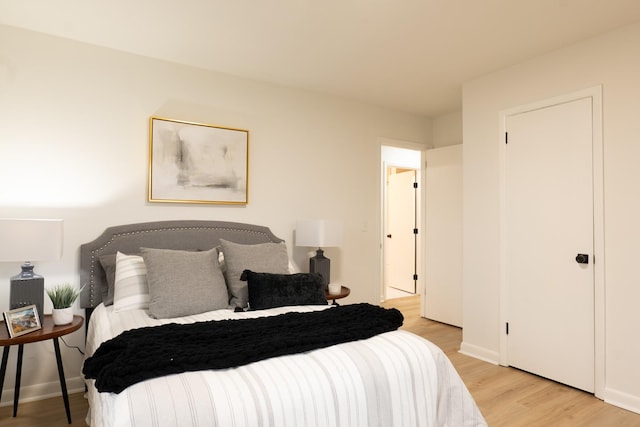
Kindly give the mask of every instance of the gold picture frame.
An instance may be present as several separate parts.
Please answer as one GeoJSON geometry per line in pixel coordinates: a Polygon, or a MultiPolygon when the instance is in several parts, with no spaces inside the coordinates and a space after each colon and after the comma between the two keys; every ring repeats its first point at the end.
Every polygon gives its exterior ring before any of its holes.
{"type": "Polygon", "coordinates": [[[12,338],[27,334],[42,328],[36,305],[29,305],[6,311],[3,314],[10,338],[12,338]]]}
{"type": "Polygon", "coordinates": [[[149,173],[148,201],[170,203],[233,204],[248,204],[249,130],[238,129],[152,116],[150,120],[149,173]]]}

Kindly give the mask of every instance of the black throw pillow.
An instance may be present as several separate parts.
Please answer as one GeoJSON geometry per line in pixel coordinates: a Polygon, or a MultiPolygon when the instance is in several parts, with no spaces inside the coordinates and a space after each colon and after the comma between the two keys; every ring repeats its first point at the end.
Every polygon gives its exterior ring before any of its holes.
{"type": "Polygon", "coordinates": [[[251,310],[265,309],[283,306],[304,305],[327,305],[327,300],[321,275],[317,273],[278,274],[254,272],[250,270],[244,270],[240,279],[248,282],[248,294],[249,306],[251,310]]]}

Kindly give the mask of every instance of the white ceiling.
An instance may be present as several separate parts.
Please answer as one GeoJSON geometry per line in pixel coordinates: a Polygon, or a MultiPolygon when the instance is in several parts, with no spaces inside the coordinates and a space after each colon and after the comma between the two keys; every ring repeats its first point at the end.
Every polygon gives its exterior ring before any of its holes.
{"type": "Polygon", "coordinates": [[[640,0],[152,0],[0,0],[0,23],[33,30],[120,50],[259,80],[331,94],[421,115],[434,116],[461,109],[461,84],[473,78],[595,35],[640,20],[640,0]]]}

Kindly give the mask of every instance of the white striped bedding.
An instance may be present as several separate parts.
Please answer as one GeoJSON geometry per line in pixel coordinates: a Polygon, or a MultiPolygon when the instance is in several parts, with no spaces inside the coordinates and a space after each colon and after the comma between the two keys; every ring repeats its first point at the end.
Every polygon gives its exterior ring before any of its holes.
{"type": "MultiPolygon", "coordinates": [[[[97,392],[91,381],[87,381],[90,410],[87,420],[92,427],[142,427],[235,426],[240,427],[269,426],[382,426],[386,427],[425,426],[482,426],[486,425],[467,389],[449,361],[438,347],[418,336],[402,330],[379,335],[372,338],[299,354],[274,358],[232,369],[191,372],[149,380],[134,385],[119,394],[97,392]]],[[[294,310],[303,312],[331,308],[327,306],[286,307],[253,312],[235,313],[230,310],[220,310],[183,318],[158,320],[149,317],[146,310],[133,310],[115,313],[112,308],[101,305],[94,310],[88,332],[86,357],[91,356],[100,343],[128,329],[174,322],[187,323],[198,321],[267,316],[294,310]]]]}

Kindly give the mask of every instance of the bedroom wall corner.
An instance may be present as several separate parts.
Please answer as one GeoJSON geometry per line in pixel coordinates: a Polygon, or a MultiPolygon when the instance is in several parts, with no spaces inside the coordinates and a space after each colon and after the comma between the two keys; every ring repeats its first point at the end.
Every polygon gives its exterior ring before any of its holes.
{"type": "Polygon", "coordinates": [[[432,148],[436,148],[462,144],[463,138],[462,111],[456,111],[451,113],[446,114],[433,118],[433,143],[432,148]]]}

